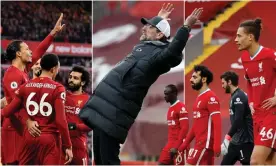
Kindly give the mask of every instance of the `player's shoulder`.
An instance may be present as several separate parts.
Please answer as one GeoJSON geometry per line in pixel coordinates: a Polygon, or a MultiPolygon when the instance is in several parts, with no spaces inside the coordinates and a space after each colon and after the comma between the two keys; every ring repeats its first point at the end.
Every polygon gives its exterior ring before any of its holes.
{"type": "Polygon", "coordinates": [[[185,112],[185,104],[182,102],[178,100],[177,103],[172,107],[175,109],[179,111],[183,110],[182,111],[184,110],[185,112]]]}
{"type": "Polygon", "coordinates": [[[243,90],[239,89],[238,89],[236,93],[232,96],[232,100],[235,101],[239,102],[240,101],[247,101],[248,98],[247,95],[243,90]]]}
{"type": "Polygon", "coordinates": [[[276,56],[276,53],[274,49],[266,47],[263,47],[262,50],[261,54],[266,57],[269,56],[267,57],[272,57],[276,56]]]}
{"type": "Polygon", "coordinates": [[[21,74],[20,70],[13,66],[9,66],[11,67],[8,67],[4,74],[3,80],[4,78],[4,80],[11,79],[17,80],[21,78],[22,78],[22,74],[21,74]]]}
{"type": "Polygon", "coordinates": [[[206,97],[213,97],[217,98],[217,95],[216,94],[213,90],[209,89],[206,93],[206,97]]]}
{"type": "Polygon", "coordinates": [[[208,99],[209,104],[210,102],[213,103],[219,102],[219,100],[215,92],[209,89],[205,94],[205,97],[204,97],[207,101],[208,99]]]}
{"type": "Polygon", "coordinates": [[[41,77],[40,77],[36,79],[33,79],[34,82],[41,82],[48,85],[52,87],[53,85],[53,89],[57,89],[60,90],[65,91],[65,87],[61,84],[60,83],[53,80],[49,78],[41,77]]]}

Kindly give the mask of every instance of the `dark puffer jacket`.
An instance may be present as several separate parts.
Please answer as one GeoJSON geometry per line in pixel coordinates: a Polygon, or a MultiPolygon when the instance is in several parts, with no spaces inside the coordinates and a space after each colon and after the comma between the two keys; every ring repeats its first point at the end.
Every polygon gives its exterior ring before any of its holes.
{"type": "Polygon", "coordinates": [[[129,130],[141,109],[144,97],[145,97],[150,87],[158,78],[161,75],[168,72],[171,68],[180,64],[183,57],[182,52],[188,39],[189,33],[187,27],[181,27],[177,32],[172,42],[170,43],[163,43],[159,41],[144,41],[134,47],[131,53],[120,62],[103,78],[94,91],[94,93],[80,112],[79,115],[85,124],[91,128],[96,128],[101,130],[118,140],[119,143],[124,143],[129,130]]]}

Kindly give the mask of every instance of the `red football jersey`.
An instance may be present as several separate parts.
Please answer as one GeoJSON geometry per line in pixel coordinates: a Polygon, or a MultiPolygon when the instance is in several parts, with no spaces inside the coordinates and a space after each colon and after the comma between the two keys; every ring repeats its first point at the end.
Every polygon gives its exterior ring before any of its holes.
{"type": "MultiPolygon", "coordinates": [[[[26,72],[21,71],[17,68],[13,66],[10,66],[6,71],[3,78],[3,87],[5,96],[8,104],[13,100],[15,96],[15,92],[22,84],[26,83],[29,79],[29,78],[26,72]]],[[[14,124],[12,125],[10,118],[4,118],[3,122],[2,127],[7,130],[15,130],[16,125],[14,124]]],[[[18,117],[19,113],[15,113],[16,117],[18,117]]]]}
{"type": "Polygon", "coordinates": [[[245,73],[247,77],[248,81],[248,92],[249,102],[253,102],[255,111],[257,111],[253,114],[257,114],[264,109],[262,107],[261,109],[262,102],[267,99],[273,97],[276,89],[276,53],[274,50],[260,46],[260,47],[257,53],[252,57],[250,55],[248,51],[243,52],[241,59],[242,59],[242,63],[244,67],[245,73]]]}
{"type": "Polygon", "coordinates": [[[211,116],[215,114],[220,114],[220,104],[218,99],[214,92],[209,89],[207,89],[207,90],[199,95],[196,100],[193,106],[193,118],[194,120],[192,129],[194,133],[196,144],[199,144],[208,149],[213,149],[214,139],[214,126],[212,122],[211,116]]]}
{"type": "Polygon", "coordinates": [[[65,92],[65,88],[60,84],[47,77],[40,77],[32,80],[22,85],[17,92],[17,97],[6,107],[2,111],[2,115],[6,117],[10,115],[18,109],[22,104],[24,108],[28,112],[29,118],[33,120],[38,122],[40,130],[44,133],[55,133],[60,132],[63,140],[63,145],[66,147],[71,147],[71,142],[69,136],[69,132],[65,114],[64,106],[66,93],[65,92]]]}
{"type": "Polygon", "coordinates": [[[84,124],[81,120],[78,115],[81,109],[85,104],[89,98],[89,95],[85,93],[79,95],[75,95],[70,92],[71,91],[66,91],[66,96],[65,107],[67,122],[70,123],[74,123],[77,125],[77,129],[75,130],[70,130],[70,137],[73,138],[77,138],[81,140],[82,142],[86,143],[87,139],[87,135],[86,137],[87,132],[91,131],[91,129],[84,124]]]}
{"type": "Polygon", "coordinates": [[[175,103],[170,106],[168,111],[167,113],[168,131],[168,141],[175,141],[177,140],[180,133],[181,127],[181,121],[186,120],[188,120],[188,112],[186,111],[184,103],[183,103],[178,100],[175,103]]]}
{"type": "MultiPolygon", "coordinates": [[[[42,56],[46,51],[52,42],[54,38],[53,36],[49,35],[38,45],[38,46],[35,50],[32,55],[32,63],[28,64],[24,72],[13,66],[10,66],[6,71],[3,78],[3,82],[4,96],[6,97],[8,105],[11,102],[15,96],[14,92],[23,84],[27,82],[29,78],[27,74],[34,63],[36,63],[38,59],[42,57],[42,56]]],[[[13,124],[12,126],[10,119],[8,118],[4,118],[3,122],[2,127],[9,130],[15,130],[14,127],[18,128],[17,124],[13,124]]],[[[14,115],[18,116],[18,113],[14,115]]]]}

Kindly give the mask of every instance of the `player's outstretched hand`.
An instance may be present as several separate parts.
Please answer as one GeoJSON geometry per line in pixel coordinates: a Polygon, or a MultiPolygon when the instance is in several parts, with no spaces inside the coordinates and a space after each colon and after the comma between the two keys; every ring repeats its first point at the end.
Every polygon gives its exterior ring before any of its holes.
{"type": "Polygon", "coordinates": [[[61,14],[55,25],[55,26],[51,32],[50,34],[53,36],[54,36],[61,31],[62,31],[65,25],[66,24],[62,24],[63,17],[63,13],[61,13],[61,14]]]}
{"type": "Polygon", "coordinates": [[[39,137],[41,133],[40,129],[39,131],[39,126],[37,121],[33,121],[29,119],[26,121],[26,125],[28,130],[31,136],[32,135],[34,137],[39,137]]]}
{"type": "Polygon", "coordinates": [[[73,159],[73,155],[72,148],[69,148],[65,150],[65,158],[66,162],[64,163],[65,165],[70,163],[72,160],[73,159]]]}
{"type": "Polygon", "coordinates": [[[173,5],[173,4],[168,3],[167,5],[164,3],[158,14],[158,16],[162,17],[164,19],[169,20],[167,21],[171,20],[169,17],[172,11],[174,10],[173,5]]]}
{"type": "Polygon", "coordinates": [[[272,97],[263,101],[262,105],[262,109],[263,108],[267,110],[269,110],[269,109],[276,106],[276,96],[275,96],[273,97],[272,97]]]}
{"type": "Polygon", "coordinates": [[[190,14],[192,15],[189,15],[186,19],[184,23],[184,25],[186,25],[190,27],[194,25],[194,24],[199,22],[199,19],[203,11],[203,8],[197,8],[190,14]]]}

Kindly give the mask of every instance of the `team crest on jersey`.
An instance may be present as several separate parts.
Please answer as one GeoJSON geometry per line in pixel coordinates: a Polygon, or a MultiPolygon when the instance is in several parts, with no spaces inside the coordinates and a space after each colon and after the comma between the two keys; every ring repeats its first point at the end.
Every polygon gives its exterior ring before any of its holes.
{"type": "Polygon", "coordinates": [[[80,106],[83,101],[82,100],[78,100],[77,105],[80,106]]]}
{"type": "Polygon", "coordinates": [[[260,62],[259,65],[259,72],[262,72],[263,70],[263,62],[260,62]]]}
{"type": "Polygon", "coordinates": [[[18,88],[18,86],[17,82],[14,81],[13,83],[12,81],[10,85],[12,89],[14,89],[18,88]]]}
{"type": "Polygon", "coordinates": [[[187,112],[185,108],[186,107],[182,107],[180,113],[187,113],[187,112]]]}
{"type": "Polygon", "coordinates": [[[209,102],[207,103],[212,104],[218,104],[218,103],[215,98],[216,97],[211,97],[209,102]]]}

